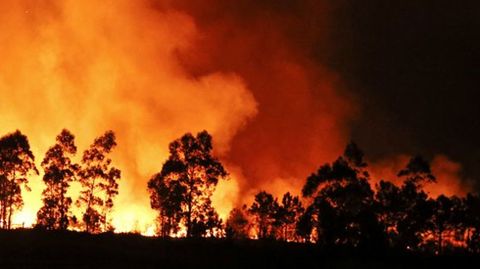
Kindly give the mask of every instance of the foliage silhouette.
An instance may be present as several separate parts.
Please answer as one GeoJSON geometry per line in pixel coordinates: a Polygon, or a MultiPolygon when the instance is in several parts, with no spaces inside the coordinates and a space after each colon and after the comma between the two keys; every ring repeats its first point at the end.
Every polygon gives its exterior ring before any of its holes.
{"type": "Polygon", "coordinates": [[[279,207],[277,199],[273,197],[273,195],[268,193],[263,190],[255,195],[254,201],[250,207],[249,212],[253,217],[255,225],[257,231],[257,235],[259,239],[273,238],[275,234],[276,215],[279,207]]]}
{"type": "Polygon", "coordinates": [[[214,235],[221,227],[221,222],[215,210],[211,204],[211,197],[219,180],[226,179],[228,174],[223,166],[212,154],[212,137],[204,130],[195,136],[189,133],[170,143],[169,148],[170,155],[168,159],[163,165],[161,172],[153,176],[148,183],[151,201],[151,207],[159,211],[159,219],[160,233],[164,236],[176,233],[181,225],[186,226],[186,237],[214,235]]]}
{"type": "Polygon", "coordinates": [[[22,191],[20,187],[24,187],[28,191],[29,189],[27,176],[31,173],[38,174],[34,161],[34,156],[30,149],[28,138],[19,131],[17,130],[16,132],[6,135],[0,139],[0,227],[3,229],[10,229],[11,227],[12,216],[15,210],[20,209],[23,205],[22,191]]]}
{"type": "Polygon", "coordinates": [[[317,242],[324,246],[351,247],[373,247],[380,248],[385,244],[381,227],[374,212],[374,194],[369,183],[369,173],[364,169],[368,166],[363,160],[363,152],[352,141],[346,148],[344,154],[331,164],[326,164],[320,167],[318,171],[307,178],[307,181],[302,191],[304,197],[313,199],[307,210],[311,219],[309,220],[302,216],[302,226],[303,238],[308,229],[315,229],[317,242]],[[313,227],[309,228],[308,222],[313,222],[313,227]]]}
{"type": "MultiPolygon", "coordinates": [[[[148,183],[151,207],[159,212],[158,220],[159,236],[184,235],[178,232],[185,228],[185,237],[224,237],[234,240],[247,240],[253,237],[281,241],[315,243],[326,251],[353,251],[381,253],[387,251],[422,253],[441,255],[463,251],[476,254],[480,254],[480,197],[476,194],[469,194],[465,197],[445,196],[432,197],[423,189],[428,184],[436,184],[436,179],[431,170],[429,162],[418,155],[413,157],[397,175],[403,182],[398,185],[383,179],[372,189],[363,151],[353,141],[347,145],[343,154],[333,162],[321,165],[319,169],[308,177],[302,189],[302,198],[287,192],[280,199],[265,191],[258,191],[250,207],[233,208],[225,224],[212,205],[211,197],[219,180],[226,179],[228,175],[224,167],[212,154],[212,138],[205,130],[195,136],[189,133],[170,143],[168,160],[163,164],[161,172],[153,176],[148,183]]],[[[70,210],[72,199],[66,195],[71,183],[77,180],[83,187],[76,204],[84,209],[82,218],[85,231],[89,233],[98,233],[112,230],[108,216],[113,207],[113,199],[118,193],[118,182],[121,174],[108,156],[116,145],[116,137],[110,130],[96,140],[82,155],[81,166],[70,160],[77,152],[73,135],[67,130],[63,130],[56,138],[56,144],[47,151],[41,165],[44,171],[43,180],[46,186],[43,192],[43,205],[37,213],[37,226],[49,230],[66,230],[75,219],[70,210]]],[[[22,188],[28,190],[28,175],[38,173],[27,137],[19,131],[0,138],[0,228],[10,229],[13,213],[23,205],[22,188]]]]}
{"type": "Polygon", "coordinates": [[[230,239],[245,239],[249,238],[250,223],[249,220],[246,205],[245,205],[240,208],[234,208],[230,211],[229,216],[226,222],[226,237],[230,239]]]}
{"type": "Polygon", "coordinates": [[[44,159],[41,164],[44,171],[43,181],[46,185],[46,189],[42,192],[43,200],[43,205],[37,213],[37,226],[50,230],[66,230],[73,216],[71,216],[70,207],[72,203],[72,199],[66,195],[71,182],[76,181],[76,175],[79,170],[79,165],[72,162],[71,157],[76,154],[77,150],[74,141],[74,136],[68,130],[64,129],[56,138],[56,144],[47,151],[44,159]]]}
{"type": "Polygon", "coordinates": [[[79,172],[79,181],[83,188],[77,201],[77,205],[85,208],[82,219],[85,227],[85,231],[94,233],[111,230],[110,221],[107,215],[113,207],[113,199],[118,193],[118,181],[121,176],[121,171],[112,166],[112,160],[107,156],[117,144],[115,134],[111,131],[107,131],[105,134],[95,139],[94,143],[83,153],[82,162],[82,166],[79,172]]]}
{"type": "Polygon", "coordinates": [[[430,166],[429,162],[425,160],[422,156],[418,155],[412,158],[411,158],[407,165],[403,170],[399,171],[398,176],[401,177],[406,177],[405,182],[410,182],[420,187],[427,183],[436,182],[436,178],[431,172],[430,166]]]}
{"type": "Polygon", "coordinates": [[[296,224],[303,213],[304,209],[300,200],[299,196],[293,196],[288,192],[283,195],[282,200],[277,209],[275,216],[275,221],[274,226],[277,227],[277,234],[276,238],[278,238],[284,241],[296,241],[297,237],[296,230],[296,224]]]}
{"type": "Polygon", "coordinates": [[[465,233],[464,225],[465,221],[464,217],[465,209],[464,201],[456,196],[448,197],[444,195],[440,195],[436,200],[432,201],[433,205],[433,210],[431,218],[431,229],[434,240],[434,244],[436,247],[435,253],[442,254],[446,243],[445,237],[452,240],[457,236],[465,233]],[[449,236],[449,233],[454,235],[453,238],[449,236]]]}
{"type": "Polygon", "coordinates": [[[464,227],[466,231],[467,236],[466,237],[466,246],[469,251],[473,253],[480,254],[480,196],[471,194],[468,194],[464,201],[465,206],[464,227]]]}
{"type": "Polygon", "coordinates": [[[422,235],[428,231],[434,207],[433,201],[428,199],[428,195],[421,189],[424,184],[434,182],[435,178],[431,173],[430,164],[421,157],[417,156],[411,159],[405,168],[398,173],[398,176],[404,178],[404,182],[402,186],[398,187],[389,182],[381,181],[376,194],[376,199],[379,204],[379,219],[383,221],[385,231],[388,236],[391,246],[411,250],[418,250],[422,240],[422,235]]]}

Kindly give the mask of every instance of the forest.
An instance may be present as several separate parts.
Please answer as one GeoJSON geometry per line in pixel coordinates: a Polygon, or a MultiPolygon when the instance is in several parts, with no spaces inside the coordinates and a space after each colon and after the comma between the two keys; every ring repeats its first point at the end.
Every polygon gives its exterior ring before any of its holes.
{"type": "MultiPolygon", "coordinates": [[[[420,155],[412,157],[406,166],[397,175],[404,183],[397,185],[386,179],[372,186],[363,151],[353,141],[346,145],[344,153],[330,163],[320,164],[318,169],[306,178],[299,197],[287,191],[282,197],[276,197],[264,190],[259,190],[255,196],[253,203],[232,209],[227,219],[221,219],[213,205],[211,198],[219,181],[228,180],[229,174],[219,159],[214,156],[212,136],[206,130],[195,134],[187,133],[169,144],[169,156],[157,173],[152,175],[146,187],[150,195],[150,206],[159,213],[156,222],[156,238],[184,238],[188,240],[214,240],[234,242],[256,241],[261,242],[275,242],[280,245],[313,246],[318,253],[337,250],[359,253],[386,253],[430,255],[477,255],[480,251],[480,197],[475,193],[470,193],[463,197],[441,195],[434,198],[429,196],[423,188],[428,184],[435,184],[436,180],[428,161],[420,155]]],[[[92,236],[114,232],[110,215],[118,190],[121,172],[113,163],[110,154],[117,144],[114,131],[108,131],[94,140],[90,147],[83,152],[79,163],[74,162],[72,158],[77,152],[74,135],[65,128],[56,138],[54,146],[49,147],[38,168],[27,137],[18,130],[0,138],[0,226],[3,238],[12,228],[12,216],[23,206],[22,189],[28,190],[29,177],[41,174],[45,187],[42,193],[42,206],[37,213],[37,220],[33,229],[48,232],[41,236],[79,231],[92,236]],[[80,196],[74,201],[67,193],[73,181],[81,185],[80,196]],[[73,206],[81,209],[81,217],[72,213],[73,206]]]]}

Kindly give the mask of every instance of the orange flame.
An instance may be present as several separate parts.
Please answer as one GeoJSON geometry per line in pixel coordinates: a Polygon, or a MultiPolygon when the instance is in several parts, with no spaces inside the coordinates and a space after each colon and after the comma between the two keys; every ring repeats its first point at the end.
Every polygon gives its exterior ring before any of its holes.
{"type": "MultiPolygon", "coordinates": [[[[175,11],[160,11],[149,8],[146,1],[53,1],[8,0],[0,2],[0,39],[2,43],[0,73],[0,133],[4,134],[19,128],[28,136],[38,165],[62,128],[70,129],[76,136],[80,154],[94,139],[108,129],[114,130],[118,138],[118,145],[112,157],[115,165],[122,170],[120,194],[116,200],[113,215],[113,224],[118,232],[139,230],[151,235],[155,212],[150,209],[146,183],[151,175],[159,171],[167,155],[168,143],[186,132],[206,129],[214,136],[217,155],[223,156],[228,150],[231,139],[257,111],[255,99],[238,75],[226,73],[210,73],[195,79],[190,78],[181,68],[176,57],[176,51],[189,46],[199,33],[190,17],[175,11]]],[[[40,195],[44,187],[40,176],[29,179],[32,192],[24,192],[25,206],[14,218],[15,224],[29,226],[35,223],[37,211],[41,205],[40,195]]],[[[218,188],[228,191],[228,197],[220,198],[235,201],[237,191],[234,179],[222,184],[218,188]]],[[[217,198],[217,206],[224,217],[231,203],[219,203],[217,198]]]]}

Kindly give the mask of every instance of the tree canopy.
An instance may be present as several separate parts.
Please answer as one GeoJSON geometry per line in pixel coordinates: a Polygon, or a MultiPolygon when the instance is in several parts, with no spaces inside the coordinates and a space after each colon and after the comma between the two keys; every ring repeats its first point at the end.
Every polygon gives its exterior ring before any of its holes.
{"type": "Polygon", "coordinates": [[[95,139],[94,143],[84,152],[81,162],[82,166],[79,172],[79,181],[83,187],[76,205],[84,207],[83,220],[86,232],[96,232],[112,230],[108,216],[113,206],[113,199],[118,193],[118,182],[121,176],[121,171],[112,165],[112,160],[106,156],[112,152],[112,151],[117,144],[115,134],[111,131],[107,131],[105,134],[95,139]]]}
{"type": "Polygon", "coordinates": [[[72,217],[70,211],[70,207],[72,203],[72,198],[67,196],[67,192],[71,182],[75,181],[79,169],[79,165],[72,162],[71,157],[75,155],[77,151],[74,140],[73,134],[69,131],[65,129],[56,137],[56,144],[47,151],[41,165],[44,171],[43,180],[47,188],[42,192],[43,200],[43,207],[37,212],[37,225],[50,230],[66,230],[72,217]]]}
{"type": "Polygon", "coordinates": [[[27,190],[29,190],[28,183],[28,174],[33,173],[38,174],[34,161],[34,156],[30,148],[30,145],[27,137],[17,130],[16,132],[6,135],[0,139],[0,227],[4,229],[11,229],[11,221],[14,211],[20,209],[23,205],[22,191],[21,187],[23,187],[27,190]]]}
{"type": "Polygon", "coordinates": [[[167,235],[178,232],[180,224],[185,226],[187,237],[211,235],[220,224],[220,219],[211,204],[211,197],[219,180],[226,179],[228,174],[219,160],[212,155],[212,137],[204,130],[195,136],[189,133],[170,143],[169,148],[170,155],[162,167],[161,172],[153,176],[148,183],[148,189],[150,193],[152,208],[158,210],[161,233],[167,235]]]}

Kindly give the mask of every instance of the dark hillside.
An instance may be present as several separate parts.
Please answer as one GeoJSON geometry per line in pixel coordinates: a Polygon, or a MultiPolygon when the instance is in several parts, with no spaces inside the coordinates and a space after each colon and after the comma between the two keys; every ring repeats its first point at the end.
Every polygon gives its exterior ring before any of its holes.
{"type": "Polygon", "coordinates": [[[477,264],[478,259],[461,255],[454,258],[442,257],[398,256],[368,252],[362,253],[353,253],[346,251],[321,250],[312,245],[249,240],[245,241],[232,241],[217,239],[208,240],[168,239],[150,238],[132,234],[107,234],[95,235],[73,232],[48,232],[35,230],[0,231],[0,268],[193,268],[312,268],[408,268],[415,267],[432,268],[442,266],[453,266],[457,267],[466,264],[470,267],[477,264]]]}

